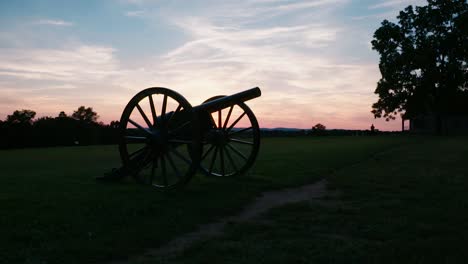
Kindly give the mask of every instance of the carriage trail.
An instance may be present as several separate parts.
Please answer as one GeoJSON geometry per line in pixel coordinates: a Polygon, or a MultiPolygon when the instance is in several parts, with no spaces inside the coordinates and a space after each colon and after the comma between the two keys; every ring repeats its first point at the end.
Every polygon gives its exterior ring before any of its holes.
{"type": "Polygon", "coordinates": [[[132,257],[125,261],[111,262],[114,264],[138,263],[146,260],[150,260],[156,256],[171,257],[189,247],[196,242],[208,239],[223,234],[223,230],[226,225],[233,222],[242,222],[251,220],[273,208],[292,203],[303,201],[308,201],[322,198],[333,193],[327,192],[327,180],[323,179],[315,183],[292,188],[265,192],[255,199],[252,203],[248,205],[238,214],[233,216],[225,217],[215,222],[200,225],[197,230],[180,236],[170,241],[161,247],[148,250],[144,255],[132,257]]]}

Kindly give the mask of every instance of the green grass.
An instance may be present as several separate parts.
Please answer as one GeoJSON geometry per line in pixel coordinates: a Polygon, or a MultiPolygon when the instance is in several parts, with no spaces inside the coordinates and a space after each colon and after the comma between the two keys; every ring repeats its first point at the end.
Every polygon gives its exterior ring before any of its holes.
{"type": "Polygon", "coordinates": [[[329,196],[319,201],[295,203],[271,210],[257,221],[234,224],[227,227],[222,237],[198,243],[170,261],[172,263],[206,263],[207,258],[213,263],[429,263],[465,263],[468,258],[466,247],[468,240],[468,138],[427,138],[413,144],[408,144],[387,150],[357,164],[337,171],[328,178],[331,188],[340,190],[341,196],[329,196]]]}
{"type": "Polygon", "coordinates": [[[233,214],[263,191],[308,183],[336,172],[343,168],[367,159],[377,153],[408,142],[409,138],[393,137],[332,137],[328,138],[271,138],[263,140],[260,154],[255,166],[247,176],[235,179],[206,178],[198,174],[183,191],[172,193],[160,193],[149,187],[139,185],[129,180],[118,183],[107,184],[97,183],[94,178],[119,165],[118,152],[116,146],[99,146],[16,150],[0,151],[0,263],[89,263],[110,261],[140,254],[147,248],[154,248],[181,234],[195,229],[198,224],[212,221],[223,216],[233,214]]]}

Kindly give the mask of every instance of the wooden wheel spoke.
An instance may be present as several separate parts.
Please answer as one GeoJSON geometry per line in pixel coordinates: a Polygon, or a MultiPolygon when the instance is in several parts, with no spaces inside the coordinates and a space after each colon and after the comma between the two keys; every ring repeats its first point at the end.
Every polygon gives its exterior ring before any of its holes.
{"type": "Polygon", "coordinates": [[[152,95],[149,95],[148,98],[149,98],[150,106],[152,114],[153,122],[153,126],[156,126],[157,124],[157,115],[153,100],[152,95]]]}
{"type": "Polygon", "coordinates": [[[236,173],[237,172],[240,170],[238,170],[236,165],[232,157],[229,152],[230,151],[225,150],[226,155],[228,159],[233,167],[236,173]]]}
{"type": "Polygon", "coordinates": [[[227,144],[227,146],[239,156],[243,158],[243,159],[247,161],[248,159],[243,153],[236,148],[230,144],[227,144]]]}
{"type": "Polygon", "coordinates": [[[211,145],[211,146],[205,153],[205,155],[204,153],[201,159],[202,162],[215,147],[215,145],[211,145]]]}
{"type": "Polygon", "coordinates": [[[218,113],[218,128],[221,128],[222,126],[222,110],[219,110],[218,113]]]}
{"type": "Polygon", "coordinates": [[[166,165],[164,155],[159,156],[161,157],[161,167],[162,175],[163,185],[166,186],[168,185],[167,176],[166,165]]]}
{"type": "Polygon", "coordinates": [[[231,115],[234,107],[234,105],[232,105],[229,110],[228,113],[228,114],[225,120],[224,124],[222,128],[223,128],[224,131],[226,128],[231,115]]]}
{"type": "Polygon", "coordinates": [[[236,135],[234,134],[239,134],[252,129],[252,127],[247,127],[249,128],[242,128],[244,129],[237,130],[233,132],[229,133],[229,136],[236,135]]]}
{"type": "Polygon", "coordinates": [[[179,104],[175,111],[174,111],[167,122],[168,126],[169,126],[170,123],[172,119],[173,120],[175,115],[179,113],[182,107],[183,106],[179,104]]]}
{"type": "Polygon", "coordinates": [[[177,131],[181,129],[189,124],[190,124],[191,121],[187,121],[185,122],[181,125],[178,127],[174,129],[170,130],[170,133],[174,133],[174,131],[177,131]]]}
{"type": "Polygon", "coordinates": [[[230,126],[227,130],[228,132],[231,131],[234,126],[246,115],[246,112],[243,112],[230,126]]]}
{"type": "Polygon", "coordinates": [[[166,121],[165,118],[166,120],[165,114],[166,116],[167,100],[167,96],[168,95],[164,94],[163,103],[162,102],[161,117],[162,122],[163,120],[164,125],[167,125],[166,121]]]}
{"type": "Polygon", "coordinates": [[[215,151],[212,158],[209,169],[209,172],[211,175],[213,168],[216,158],[218,150],[218,147],[215,147],[215,151]]]}
{"type": "Polygon", "coordinates": [[[169,152],[167,152],[167,158],[169,162],[170,165],[178,178],[181,179],[182,177],[182,176],[179,171],[172,158],[169,152]]]}
{"type": "Polygon", "coordinates": [[[131,169],[141,171],[148,163],[148,158],[149,154],[146,147],[142,149],[147,151],[136,151],[140,153],[138,153],[132,156],[134,157],[130,160],[130,165],[131,169]]]}
{"type": "Polygon", "coordinates": [[[232,142],[243,144],[248,145],[254,145],[254,143],[252,142],[247,141],[234,138],[233,138],[228,139],[232,142]]]}
{"type": "Polygon", "coordinates": [[[208,114],[211,121],[211,124],[213,124],[214,128],[218,128],[216,123],[211,113],[208,114]]]}
{"type": "Polygon", "coordinates": [[[221,170],[221,175],[223,176],[225,175],[225,171],[224,156],[223,148],[221,146],[219,149],[220,156],[221,170]]]}
{"type": "Polygon", "coordinates": [[[184,161],[190,166],[191,166],[192,162],[185,157],[178,151],[174,148],[170,149],[170,152],[172,152],[180,159],[184,161]]]}
{"type": "Polygon", "coordinates": [[[130,155],[129,153],[129,158],[131,158],[136,155],[142,152],[143,151],[144,151],[148,148],[145,146],[139,149],[134,152],[133,151],[130,155]]]}
{"type": "Polygon", "coordinates": [[[141,125],[129,118],[128,121],[136,127],[147,134],[152,135],[152,133],[145,128],[141,126],[141,125]]]}
{"type": "Polygon", "coordinates": [[[140,114],[141,115],[148,126],[148,128],[152,128],[153,126],[146,115],[143,110],[139,104],[137,104],[136,107],[138,110],[140,114]]]}

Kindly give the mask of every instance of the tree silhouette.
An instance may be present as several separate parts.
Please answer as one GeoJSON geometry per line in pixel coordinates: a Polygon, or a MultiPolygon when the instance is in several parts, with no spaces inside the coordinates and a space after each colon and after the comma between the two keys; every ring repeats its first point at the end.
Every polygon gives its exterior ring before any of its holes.
{"type": "Polygon", "coordinates": [[[117,129],[119,128],[120,122],[118,121],[113,120],[115,121],[111,121],[109,125],[110,128],[117,129]]]}
{"type": "Polygon", "coordinates": [[[387,121],[396,117],[398,113],[402,113],[405,118],[412,118],[422,114],[434,114],[437,118],[439,127],[441,116],[454,113],[468,113],[468,89],[467,84],[468,74],[468,4],[465,0],[428,0],[428,6],[416,7],[409,6],[399,13],[397,24],[384,20],[379,28],[375,31],[372,43],[373,49],[380,53],[380,62],[379,66],[382,77],[378,83],[375,93],[379,95],[379,99],[372,107],[372,112],[376,118],[384,117],[387,121]]]}
{"type": "Polygon", "coordinates": [[[57,117],[42,117],[35,119],[36,112],[31,110],[17,110],[4,121],[0,121],[0,149],[11,148],[31,147],[66,146],[76,145],[77,141],[80,145],[103,144],[116,144],[119,139],[118,129],[119,125],[119,121],[112,121],[110,125],[96,122],[98,116],[96,112],[90,107],[81,106],[72,116],[67,116],[63,111],[59,113],[57,117]]]}
{"type": "Polygon", "coordinates": [[[320,123],[318,123],[312,127],[312,134],[317,135],[325,135],[326,131],[326,126],[320,123]]]}
{"type": "Polygon", "coordinates": [[[63,111],[61,111],[58,116],[59,118],[63,118],[68,117],[66,113],[63,111]]]}
{"type": "Polygon", "coordinates": [[[326,130],[326,126],[320,123],[318,123],[312,127],[312,131],[324,131],[326,130]]]}
{"type": "Polygon", "coordinates": [[[99,117],[96,112],[94,112],[92,107],[85,108],[87,107],[83,106],[80,106],[77,110],[73,112],[72,117],[73,118],[77,120],[86,122],[87,123],[95,123],[99,117]]]}
{"type": "Polygon", "coordinates": [[[31,110],[27,110],[23,109],[24,110],[16,110],[12,115],[8,115],[6,121],[7,123],[12,124],[19,124],[26,125],[24,124],[31,125],[36,114],[36,112],[31,110]]]}

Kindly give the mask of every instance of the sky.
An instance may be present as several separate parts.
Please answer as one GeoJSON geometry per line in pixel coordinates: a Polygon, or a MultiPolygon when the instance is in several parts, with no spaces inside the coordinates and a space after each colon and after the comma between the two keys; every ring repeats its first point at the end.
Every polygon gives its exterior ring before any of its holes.
{"type": "Polygon", "coordinates": [[[136,93],[148,87],[168,87],[180,93],[196,106],[213,95],[227,95],[258,86],[262,89],[262,97],[247,102],[256,115],[261,127],[286,127],[309,128],[320,122],[330,129],[369,129],[372,123],[380,130],[401,130],[401,120],[389,122],[373,118],[371,106],[378,98],[374,91],[381,76],[378,68],[379,54],[372,50],[370,42],[375,31],[384,19],[395,21],[399,11],[409,5],[425,5],[425,0],[166,0],[86,0],[74,1],[52,0],[17,0],[12,1],[0,1],[0,119],[4,120],[7,115],[18,109],[31,109],[37,112],[37,116],[57,116],[60,110],[70,114],[80,106],[93,107],[104,123],[119,119],[124,107],[136,93]]]}

